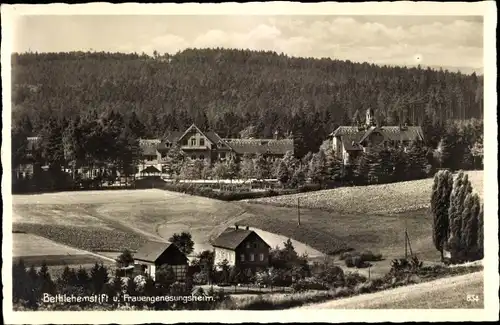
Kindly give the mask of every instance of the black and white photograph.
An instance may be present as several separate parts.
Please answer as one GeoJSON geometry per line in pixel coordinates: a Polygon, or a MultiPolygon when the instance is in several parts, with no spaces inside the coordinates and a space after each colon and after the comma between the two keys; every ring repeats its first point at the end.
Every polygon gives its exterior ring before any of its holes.
{"type": "Polygon", "coordinates": [[[308,4],[280,2],[255,4],[129,5],[99,4],[75,5],[2,5],[2,101],[3,296],[9,322],[87,322],[81,314],[106,310],[103,316],[89,318],[89,322],[144,323],[125,310],[153,316],[152,311],[184,311],[174,320],[186,322],[203,310],[202,321],[313,321],[322,315],[321,321],[336,322],[336,317],[365,321],[423,320],[429,310],[440,311],[439,320],[498,320],[498,213],[495,37],[496,11],[494,2],[440,4],[419,3],[351,4],[348,8],[334,3],[308,4]],[[73,320],[49,318],[58,311],[78,311],[73,320]],[[224,316],[227,311],[252,311],[254,316],[224,316]],[[270,316],[258,316],[260,311],[278,311],[270,316]]]}

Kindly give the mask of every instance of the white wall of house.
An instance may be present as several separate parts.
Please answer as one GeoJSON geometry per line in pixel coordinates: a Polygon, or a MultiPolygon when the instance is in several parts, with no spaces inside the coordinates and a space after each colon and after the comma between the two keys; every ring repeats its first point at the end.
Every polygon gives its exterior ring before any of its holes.
{"type": "Polygon", "coordinates": [[[236,260],[235,251],[234,251],[227,249],[217,247],[215,248],[214,265],[216,265],[220,263],[225,259],[227,259],[229,263],[230,266],[234,266],[236,260]]]}

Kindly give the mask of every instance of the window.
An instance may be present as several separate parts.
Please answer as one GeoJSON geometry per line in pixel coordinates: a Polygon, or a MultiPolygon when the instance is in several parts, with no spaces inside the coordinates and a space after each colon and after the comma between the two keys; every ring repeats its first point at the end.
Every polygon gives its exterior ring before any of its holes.
{"type": "Polygon", "coordinates": [[[196,138],[191,138],[191,146],[196,146],[196,138]]]}
{"type": "Polygon", "coordinates": [[[203,138],[201,138],[200,141],[200,146],[204,146],[205,144],[205,142],[203,138]]]}
{"type": "Polygon", "coordinates": [[[225,152],[221,152],[219,155],[221,159],[225,159],[226,157],[226,153],[225,152]]]}
{"type": "Polygon", "coordinates": [[[254,254],[250,254],[250,261],[254,261],[254,254]]]}
{"type": "Polygon", "coordinates": [[[245,261],[245,256],[246,255],[242,254],[240,256],[240,261],[243,262],[245,261]]]}
{"type": "Polygon", "coordinates": [[[257,248],[257,243],[254,243],[253,246],[253,248],[257,248]]]}
{"type": "Polygon", "coordinates": [[[262,253],[260,253],[259,257],[260,261],[264,261],[264,254],[262,253]]]}
{"type": "Polygon", "coordinates": [[[250,248],[250,243],[246,243],[246,247],[247,249],[250,248]]]}
{"type": "Polygon", "coordinates": [[[188,140],[186,139],[184,139],[182,143],[182,145],[187,146],[188,144],[188,140]]]}
{"type": "Polygon", "coordinates": [[[191,157],[192,160],[196,160],[196,155],[194,154],[192,154],[191,157]]]}
{"type": "Polygon", "coordinates": [[[200,160],[204,160],[205,158],[203,154],[200,154],[199,157],[200,160]]]}

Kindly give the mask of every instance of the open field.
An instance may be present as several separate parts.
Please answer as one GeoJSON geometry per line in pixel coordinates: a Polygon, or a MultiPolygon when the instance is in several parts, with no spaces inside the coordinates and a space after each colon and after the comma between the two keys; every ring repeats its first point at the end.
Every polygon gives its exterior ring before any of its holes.
{"type": "Polygon", "coordinates": [[[21,259],[23,260],[26,266],[41,266],[44,262],[47,266],[70,265],[74,265],[98,263],[108,263],[113,260],[90,252],[78,249],[55,242],[46,238],[31,234],[19,233],[13,233],[13,261],[14,263],[21,259]]]}
{"type": "Polygon", "coordinates": [[[301,309],[435,309],[458,308],[475,308],[480,309],[484,308],[484,274],[483,271],[459,276],[444,278],[424,283],[406,286],[374,293],[361,295],[353,297],[299,307],[301,309]],[[468,302],[466,298],[468,294],[477,295],[480,299],[476,302],[468,302]]]}
{"type": "MultiPolygon", "coordinates": [[[[347,187],[304,193],[248,200],[246,202],[269,204],[279,206],[296,208],[298,199],[301,207],[315,209],[321,209],[339,213],[358,214],[364,214],[397,213],[422,209],[430,206],[430,200],[433,181],[433,177],[426,179],[388,184],[364,186],[347,187]]],[[[483,171],[469,171],[467,173],[475,191],[483,198],[483,171]]]]}
{"type": "MultiPolygon", "coordinates": [[[[382,254],[385,259],[370,269],[372,277],[383,274],[388,270],[391,259],[404,256],[404,228],[408,229],[412,251],[422,260],[429,262],[438,261],[439,255],[431,243],[432,219],[427,209],[433,179],[417,181],[374,186],[345,188],[301,194],[300,227],[297,223],[297,209],[295,205],[281,206],[258,203],[264,200],[253,200],[249,202],[226,202],[155,189],[70,192],[30,195],[17,195],[13,197],[14,223],[13,228],[40,235],[71,246],[92,251],[120,251],[126,248],[135,250],[149,239],[168,239],[174,232],[189,231],[195,242],[195,251],[211,248],[210,243],[223,229],[236,223],[249,226],[261,234],[272,248],[291,237],[299,254],[306,252],[312,257],[319,257],[324,253],[332,254],[353,249],[358,251],[367,250],[382,254]],[[306,208],[311,205],[318,208],[306,208]],[[397,211],[402,208],[405,212],[397,211]]],[[[476,190],[482,185],[482,172],[469,172],[470,177],[476,190]]],[[[296,195],[264,199],[296,203],[296,195]]],[[[365,269],[361,273],[369,272],[365,269]]]]}
{"type": "MultiPolygon", "coordinates": [[[[36,195],[14,196],[14,219],[13,229],[43,236],[71,246],[93,251],[120,251],[126,248],[135,251],[148,240],[168,239],[175,232],[188,231],[193,235],[196,251],[211,249],[209,242],[228,226],[249,214],[238,204],[158,190],[116,190],[114,191],[99,191],[56,193],[36,195]]],[[[288,238],[259,230],[253,229],[261,234],[272,247],[282,244],[288,238]]],[[[298,253],[307,253],[312,256],[318,256],[322,253],[294,240],[298,253]]]]}
{"type": "MultiPolygon", "coordinates": [[[[352,250],[360,251],[369,250],[383,255],[384,260],[375,263],[371,269],[347,269],[351,271],[355,270],[368,277],[368,271],[372,277],[384,275],[390,268],[391,259],[404,257],[404,230],[407,226],[411,244],[412,252],[427,262],[439,262],[440,256],[432,242],[432,219],[427,209],[389,215],[379,214],[342,214],[314,209],[301,209],[301,225],[297,226],[297,217],[295,209],[290,208],[253,204],[248,204],[247,209],[260,218],[249,217],[241,222],[262,229],[272,229],[273,232],[299,240],[322,252],[333,254],[343,251],[352,250]]],[[[345,265],[343,261],[337,261],[341,267],[345,265]]]]}

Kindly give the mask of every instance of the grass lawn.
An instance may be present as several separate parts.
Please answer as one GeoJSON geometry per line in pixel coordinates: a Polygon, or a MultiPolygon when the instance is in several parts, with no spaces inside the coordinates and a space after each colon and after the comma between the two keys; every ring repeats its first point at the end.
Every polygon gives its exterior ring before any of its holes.
{"type": "Polygon", "coordinates": [[[482,271],[463,275],[443,278],[428,282],[396,288],[368,294],[360,295],[343,299],[333,300],[328,302],[310,305],[302,307],[309,309],[436,309],[459,308],[476,308],[480,309],[484,308],[484,274],[482,271]],[[467,302],[467,294],[475,295],[479,298],[477,302],[467,302]]]}
{"type": "Polygon", "coordinates": [[[146,240],[166,240],[175,232],[190,231],[198,249],[210,248],[208,241],[212,233],[217,234],[225,228],[225,222],[243,212],[240,207],[232,203],[158,190],[128,190],[67,192],[31,195],[13,195],[13,228],[40,235],[76,247],[96,251],[120,251],[126,248],[137,250],[146,240]]]}
{"type": "Polygon", "coordinates": [[[301,225],[298,226],[296,209],[255,204],[248,204],[246,208],[254,214],[244,219],[242,223],[294,238],[299,241],[306,243],[314,248],[326,253],[334,253],[351,249],[359,251],[366,250],[382,253],[385,259],[400,257],[404,254],[404,231],[407,226],[413,252],[422,258],[433,260],[440,257],[432,245],[432,219],[427,209],[423,209],[396,214],[387,215],[383,214],[342,214],[314,209],[301,209],[301,225]]]}
{"type": "MultiPolygon", "coordinates": [[[[249,202],[297,208],[297,199],[300,199],[300,206],[305,208],[320,209],[343,214],[362,214],[395,213],[407,211],[419,210],[429,206],[433,181],[433,178],[420,180],[378,185],[348,187],[326,190],[273,197],[247,200],[249,202]]],[[[483,171],[469,171],[467,173],[474,189],[482,198],[483,194],[483,171]]]]}
{"type": "MultiPolygon", "coordinates": [[[[89,251],[98,251],[102,250],[113,251],[122,251],[125,249],[135,251],[148,240],[132,232],[128,233],[118,230],[101,229],[96,227],[85,227],[45,224],[18,223],[13,225],[13,230],[21,231],[47,238],[66,245],[89,251]]],[[[47,254],[43,248],[40,249],[31,244],[31,248],[28,253],[23,247],[24,245],[19,244],[14,241],[14,251],[19,250],[23,250],[17,255],[35,255],[36,252],[42,252],[43,255],[47,254]]]]}
{"type": "Polygon", "coordinates": [[[46,266],[77,265],[85,264],[100,263],[104,261],[98,257],[94,255],[41,255],[25,256],[13,257],[13,263],[18,262],[21,258],[26,266],[41,266],[45,262],[46,266]]]}

